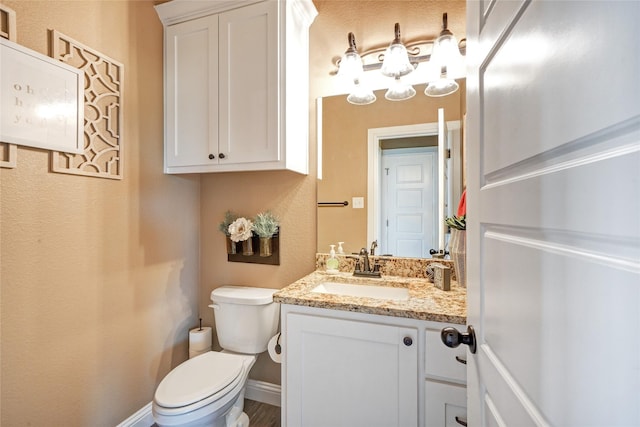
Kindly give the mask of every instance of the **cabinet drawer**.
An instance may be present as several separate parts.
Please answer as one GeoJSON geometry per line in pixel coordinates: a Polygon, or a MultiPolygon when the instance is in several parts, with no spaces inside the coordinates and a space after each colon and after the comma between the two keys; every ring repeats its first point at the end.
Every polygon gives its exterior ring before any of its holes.
{"type": "Polygon", "coordinates": [[[426,381],[425,392],[425,427],[459,427],[466,423],[466,387],[461,385],[447,384],[431,381],[426,381]]]}
{"type": "Polygon", "coordinates": [[[464,383],[466,383],[466,365],[458,361],[456,357],[462,360],[466,360],[467,356],[466,349],[468,347],[462,345],[454,349],[445,346],[442,342],[440,336],[440,330],[427,329],[425,343],[425,374],[430,377],[434,377],[464,383]]]}

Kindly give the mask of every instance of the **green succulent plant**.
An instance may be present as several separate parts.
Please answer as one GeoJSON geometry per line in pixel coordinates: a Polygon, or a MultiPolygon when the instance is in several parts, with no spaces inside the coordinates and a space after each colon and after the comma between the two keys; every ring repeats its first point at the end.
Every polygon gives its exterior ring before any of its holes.
{"type": "Polygon", "coordinates": [[[219,224],[218,229],[227,236],[230,236],[229,227],[229,225],[233,223],[238,217],[238,215],[233,212],[228,210],[229,211],[226,211],[224,216],[224,220],[219,224]]]}
{"type": "Polygon", "coordinates": [[[253,231],[260,237],[271,237],[277,233],[279,228],[279,222],[278,218],[274,216],[271,212],[267,211],[262,213],[258,213],[255,218],[253,224],[253,231]]]}
{"type": "Polygon", "coordinates": [[[466,230],[466,215],[462,215],[464,216],[455,216],[449,217],[445,219],[446,224],[451,228],[461,230],[466,230]]]}

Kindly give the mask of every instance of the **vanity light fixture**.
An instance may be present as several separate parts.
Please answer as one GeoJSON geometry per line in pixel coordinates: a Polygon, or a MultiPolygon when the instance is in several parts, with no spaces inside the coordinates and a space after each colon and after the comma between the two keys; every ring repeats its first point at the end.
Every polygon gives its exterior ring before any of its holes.
{"type": "Polygon", "coordinates": [[[448,28],[448,20],[447,13],[443,13],[443,28],[438,38],[435,40],[431,60],[440,67],[446,67],[456,72],[461,71],[464,66],[464,60],[460,52],[457,39],[448,28]]]}
{"type": "Polygon", "coordinates": [[[400,37],[400,24],[396,23],[394,29],[394,39],[384,54],[384,59],[380,70],[383,75],[394,79],[385,95],[385,99],[396,101],[404,100],[413,97],[416,93],[412,86],[400,81],[402,77],[414,71],[414,66],[410,62],[406,47],[402,43],[400,37]]]}
{"type": "Polygon", "coordinates": [[[348,38],[349,46],[345,53],[337,63],[338,69],[337,75],[348,85],[350,93],[346,99],[351,103],[361,105],[370,104],[377,99],[367,83],[367,72],[378,69],[381,75],[393,79],[385,85],[389,88],[384,97],[389,100],[398,101],[409,99],[416,94],[414,87],[405,81],[404,76],[413,73],[413,81],[428,82],[424,93],[428,96],[444,96],[455,92],[459,87],[454,78],[464,76],[464,61],[458,41],[448,28],[447,16],[444,12],[442,29],[437,39],[411,43],[406,45],[402,43],[399,23],[395,24],[393,42],[385,49],[375,49],[359,54],[356,47],[354,33],[349,33],[348,38]],[[420,54],[425,50],[428,44],[431,48],[429,54],[420,54]],[[366,59],[371,60],[367,64],[366,59]]]}
{"type": "Polygon", "coordinates": [[[353,87],[347,99],[350,103],[358,105],[365,105],[375,102],[376,98],[372,90],[361,84],[361,80],[364,72],[362,59],[357,51],[354,33],[348,33],[348,40],[349,46],[342,57],[339,68],[338,76],[354,86],[353,87]]]}
{"type": "Polygon", "coordinates": [[[463,72],[464,66],[464,61],[459,49],[457,40],[448,28],[448,20],[447,13],[443,13],[443,26],[439,37],[435,40],[429,64],[433,73],[438,77],[434,80],[430,79],[424,94],[431,96],[445,96],[455,92],[460,87],[449,75],[458,75],[463,72]]]}

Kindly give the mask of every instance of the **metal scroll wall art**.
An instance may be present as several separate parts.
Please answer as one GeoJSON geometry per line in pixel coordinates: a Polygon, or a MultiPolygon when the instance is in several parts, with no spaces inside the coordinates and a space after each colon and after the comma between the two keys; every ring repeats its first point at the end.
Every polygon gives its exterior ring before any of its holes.
{"type": "Polygon", "coordinates": [[[53,172],[122,180],[123,172],[122,129],[123,65],[104,55],[66,36],[55,30],[51,30],[50,35],[51,49],[50,56],[84,71],[85,75],[84,114],[84,153],[75,154],[53,151],[51,155],[53,172]]]}

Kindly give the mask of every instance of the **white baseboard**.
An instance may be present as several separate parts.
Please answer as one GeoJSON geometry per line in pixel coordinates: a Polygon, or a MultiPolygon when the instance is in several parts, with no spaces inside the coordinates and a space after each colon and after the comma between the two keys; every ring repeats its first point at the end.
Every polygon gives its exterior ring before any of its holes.
{"type": "Polygon", "coordinates": [[[256,401],[279,407],[281,406],[281,386],[279,385],[261,381],[248,379],[245,394],[245,398],[256,401]]]}
{"type": "MultiPolygon", "coordinates": [[[[275,406],[281,407],[281,386],[279,385],[261,381],[248,379],[245,394],[245,398],[275,406]]],[[[117,427],[151,427],[154,423],[152,412],[152,403],[150,402],[131,416],[118,425],[117,427]]]]}
{"type": "Polygon", "coordinates": [[[154,424],[154,420],[152,414],[152,403],[150,402],[131,416],[118,425],[117,427],[150,427],[154,424]]]}

